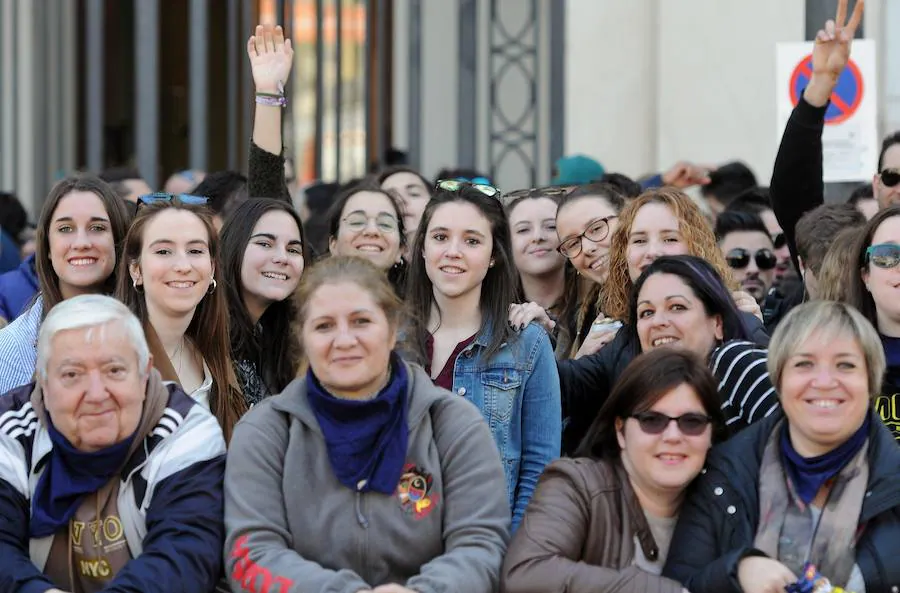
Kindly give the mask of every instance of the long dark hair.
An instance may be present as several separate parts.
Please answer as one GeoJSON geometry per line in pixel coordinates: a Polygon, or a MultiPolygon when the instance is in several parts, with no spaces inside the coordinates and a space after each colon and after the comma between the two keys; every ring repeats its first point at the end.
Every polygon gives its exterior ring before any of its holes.
{"type": "Polygon", "coordinates": [[[303,248],[304,267],[310,263],[307,245],[304,240],[301,219],[291,205],[279,200],[264,198],[253,198],[239,204],[227,218],[220,233],[223,288],[227,303],[230,326],[231,357],[235,362],[246,360],[254,362],[270,393],[279,393],[295,376],[301,360],[301,354],[298,336],[293,330],[298,317],[298,305],[294,297],[270,304],[258,321],[259,331],[253,323],[243,300],[241,275],[244,256],[255,227],[262,216],[270,212],[285,212],[297,223],[303,248]]]}
{"type": "Polygon", "coordinates": [[[846,293],[848,303],[861,312],[874,325],[878,329],[877,306],[872,295],[863,281],[862,272],[868,269],[870,264],[866,260],[866,250],[871,246],[875,234],[882,224],[887,220],[894,217],[900,216],[900,206],[892,206],[881,210],[871,219],[867,223],[863,231],[861,231],[853,245],[853,257],[852,262],[855,266],[854,273],[850,274],[849,282],[846,293]]]}
{"type": "Polygon", "coordinates": [[[437,307],[433,291],[433,285],[427,274],[423,253],[429,225],[435,211],[443,205],[451,203],[467,203],[476,207],[489,222],[493,243],[492,256],[495,264],[489,269],[482,283],[480,303],[482,321],[479,334],[490,327],[491,333],[489,345],[482,354],[485,359],[498,352],[504,343],[513,341],[516,335],[506,321],[509,307],[516,299],[517,273],[512,263],[509,225],[502,204],[496,197],[490,197],[473,187],[464,185],[459,190],[453,191],[438,189],[425,208],[411,252],[406,300],[411,311],[411,328],[408,346],[420,360],[427,362],[426,344],[429,333],[427,324],[432,307],[437,307]]]}
{"type": "Polygon", "coordinates": [[[189,211],[200,219],[208,234],[210,252],[217,289],[205,296],[197,306],[185,334],[194,343],[210,370],[213,380],[209,401],[211,410],[218,420],[223,431],[226,441],[230,440],[233,427],[247,409],[231,361],[227,308],[222,274],[218,259],[219,253],[218,237],[208,209],[183,204],[177,198],[170,201],[161,201],[146,205],[139,209],[125,239],[123,255],[119,264],[116,297],[130,308],[141,321],[154,359],[154,365],[160,372],[163,379],[178,382],[178,377],[150,321],[144,293],[137,291],[133,285],[129,269],[130,264],[139,263],[143,245],[144,231],[149,222],[162,212],[175,209],[189,211]]]}
{"type": "Polygon", "coordinates": [[[719,315],[722,320],[723,340],[727,341],[736,339],[752,341],[751,334],[721,277],[712,265],[700,257],[685,255],[678,256],[663,256],[652,262],[642,273],[635,283],[630,296],[629,305],[629,320],[626,327],[635,344],[640,344],[637,332],[637,304],[640,291],[647,279],[656,274],[671,274],[679,277],[687,284],[702,303],[707,316],[719,315]]]}
{"type": "MultiPolygon", "coordinates": [[[[122,248],[129,224],[130,218],[123,199],[118,197],[110,185],[97,177],[89,175],[78,175],[63,179],[52,187],[43,205],[36,230],[36,255],[35,260],[40,292],[42,298],[44,315],[57,304],[64,300],[59,284],[59,278],[51,263],[49,243],[49,229],[54,214],[61,200],[73,192],[90,192],[96,195],[102,202],[109,220],[114,242],[115,260],[117,264],[121,261],[122,248]]],[[[102,288],[103,294],[112,294],[116,286],[116,269],[115,267],[102,288]]]]}
{"type": "Polygon", "coordinates": [[[712,443],[722,442],[727,436],[724,414],[721,410],[721,400],[715,379],[703,360],[687,350],[663,348],[639,356],[632,361],[621,375],[576,452],[576,456],[618,461],[621,453],[617,437],[616,421],[648,410],[665,395],[681,385],[686,384],[694,389],[707,415],[712,416],[712,443]]]}

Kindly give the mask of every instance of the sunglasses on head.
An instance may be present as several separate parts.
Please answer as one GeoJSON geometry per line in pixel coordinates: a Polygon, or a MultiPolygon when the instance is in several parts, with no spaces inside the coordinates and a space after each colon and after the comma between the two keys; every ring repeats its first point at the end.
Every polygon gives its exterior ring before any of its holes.
{"type": "Polygon", "coordinates": [[[477,190],[486,196],[499,200],[501,193],[499,189],[488,184],[476,183],[454,179],[446,179],[436,181],[435,188],[453,192],[458,191],[465,187],[470,187],[477,190]]]}
{"type": "Polygon", "coordinates": [[[699,436],[703,433],[712,420],[711,416],[697,413],[687,413],[677,417],[672,417],[662,413],[653,411],[646,411],[629,416],[637,420],[642,431],[647,434],[656,435],[663,433],[671,422],[675,421],[678,428],[681,433],[687,436],[699,436]]]}
{"type": "Polygon", "coordinates": [[[890,243],[873,245],[867,248],[866,253],[866,264],[870,263],[882,269],[889,269],[897,267],[900,263],[900,245],[890,243]]]}
{"type": "Polygon", "coordinates": [[[148,205],[161,202],[170,202],[177,201],[184,205],[201,206],[207,205],[209,201],[208,197],[185,194],[174,194],[162,192],[152,193],[138,197],[137,203],[138,209],[143,205],[148,205]]]}
{"type": "Polygon", "coordinates": [[[881,183],[887,187],[894,187],[900,184],[900,170],[896,169],[885,169],[880,173],[881,183]]]}
{"type": "Polygon", "coordinates": [[[750,264],[751,254],[754,258],[758,269],[765,271],[773,269],[777,263],[777,258],[771,250],[763,248],[757,251],[753,255],[749,250],[742,248],[736,248],[729,251],[725,256],[726,261],[731,268],[736,269],[744,269],[750,264]]]}

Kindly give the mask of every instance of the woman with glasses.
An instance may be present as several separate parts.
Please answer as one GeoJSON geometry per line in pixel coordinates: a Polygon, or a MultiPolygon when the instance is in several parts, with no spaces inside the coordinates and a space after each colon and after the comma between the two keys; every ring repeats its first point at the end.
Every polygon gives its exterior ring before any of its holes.
{"type": "Polygon", "coordinates": [[[115,296],[130,308],[142,322],[155,366],[164,380],[178,383],[185,392],[212,412],[218,420],[228,442],[234,425],[246,409],[231,361],[228,325],[228,311],[218,263],[219,240],[209,212],[200,204],[204,198],[155,194],[139,198],[137,213],[125,239],[115,296]]]}
{"type": "Polygon", "coordinates": [[[64,300],[76,295],[94,293],[110,294],[115,286],[115,270],[129,222],[129,217],[123,200],[102,180],[91,176],[75,176],[60,181],[51,190],[43,204],[36,233],[36,270],[40,291],[32,305],[17,318],[0,331],[0,395],[33,380],[37,355],[35,348],[39,327],[47,312],[64,300]]]}
{"type": "Polygon", "coordinates": [[[226,221],[220,234],[223,287],[227,301],[231,346],[231,353],[247,405],[254,405],[266,397],[281,392],[296,375],[302,358],[297,333],[291,329],[298,316],[298,305],[295,296],[307,259],[300,218],[291,205],[279,200],[260,198],[241,203],[226,221]]]}
{"type": "Polygon", "coordinates": [[[501,576],[501,588],[508,593],[559,591],[590,593],[599,591],[681,593],[681,583],[660,576],[671,549],[670,543],[687,488],[701,472],[711,445],[723,439],[724,431],[715,382],[702,361],[689,352],[665,349],[637,357],[625,371],[588,433],[576,459],[561,459],[548,466],[508,551],[501,576]]]}
{"type": "Polygon", "coordinates": [[[878,212],[860,232],[851,249],[853,264],[847,278],[846,302],[859,310],[878,331],[886,359],[886,372],[879,395],[876,399],[876,408],[885,424],[892,430],[896,438],[900,441],[900,206],[892,206],[878,212]]]}
{"type": "Polygon", "coordinates": [[[473,402],[480,410],[491,428],[506,473],[509,504],[513,512],[513,528],[519,523],[541,472],[547,463],[559,456],[561,423],[559,381],[549,336],[534,323],[516,331],[508,324],[507,313],[516,296],[516,282],[507,220],[496,188],[455,181],[441,181],[424,212],[412,251],[406,299],[412,313],[407,338],[412,357],[422,362],[435,383],[473,402]]]}
{"type": "Polygon", "coordinates": [[[608,318],[599,307],[609,270],[609,253],[612,237],[619,224],[618,216],[625,204],[625,199],[612,186],[605,184],[589,184],[575,189],[561,200],[556,219],[558,236],[560,240],[558,250],[571,264],[578,274],[578,279],[573,279],[567,286],[567,298],[561,316],[570,337],[568,358],[580,358],[597,352],[614,337],[618,326],[614,319],[608,318]]]}
{"type": "Polygon", "coordinates": [[[889,593],[900,581],[900,449],[873,409],[873,394],[877,394],[886,365],[880,338],[870,323],[851,305],[817,300],[794,308],[777,328],[770,345],[768,363],[784,413],[773,415],[711,451],[705,471],[686,499],[678,521],[663,574],[682,583],[692,593],[783,591],[802,577],[808,562],[833,585],[852,592],[889,593]]]}
{"type": "Polygon", "coordinates": [[[406,239],[403,212],[395,198],[389,193],[373,183],[364,181],[344,191],[338,195],[329,211],[329,250],[332,256],[357,256],[368,260],[387,273],[388,278],[402,298],[405,272],[405,261],[406,239]]]}

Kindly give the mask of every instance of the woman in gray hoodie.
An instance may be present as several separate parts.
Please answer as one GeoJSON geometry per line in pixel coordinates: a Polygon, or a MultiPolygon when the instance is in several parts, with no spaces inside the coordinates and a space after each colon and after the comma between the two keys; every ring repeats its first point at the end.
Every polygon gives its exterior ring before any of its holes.
{"type": "Polygon", "coordinates": [[[259,403],[237,424],[228,454],[226,474],[226,570],[234,591],[353,593],[375,591],[379,593],[489,593],[498,590],[499,573],[509,538],[510,513],[503,470],[489,429],[477,408],[465,400],[435,386],[422,368],[405,363],[394,352],[402,306],[382,272],[362,258],[334,257],[317,264],[305,274],[299,290],[301,340],[310,366],[306,374],[290,383],[283,393],[259,403]]]}

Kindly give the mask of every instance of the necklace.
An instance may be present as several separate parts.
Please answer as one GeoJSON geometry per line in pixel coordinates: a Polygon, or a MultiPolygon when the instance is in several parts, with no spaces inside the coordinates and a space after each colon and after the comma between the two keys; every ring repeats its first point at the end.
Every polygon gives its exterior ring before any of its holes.
{"type": "Polygon", "coordinates": [[[168,357],[175,368],[177,374],[179,378],[181,377],[183,353],[186,337],[183,336],[181,341],[172,354],[167,353],[168,357]]]}

